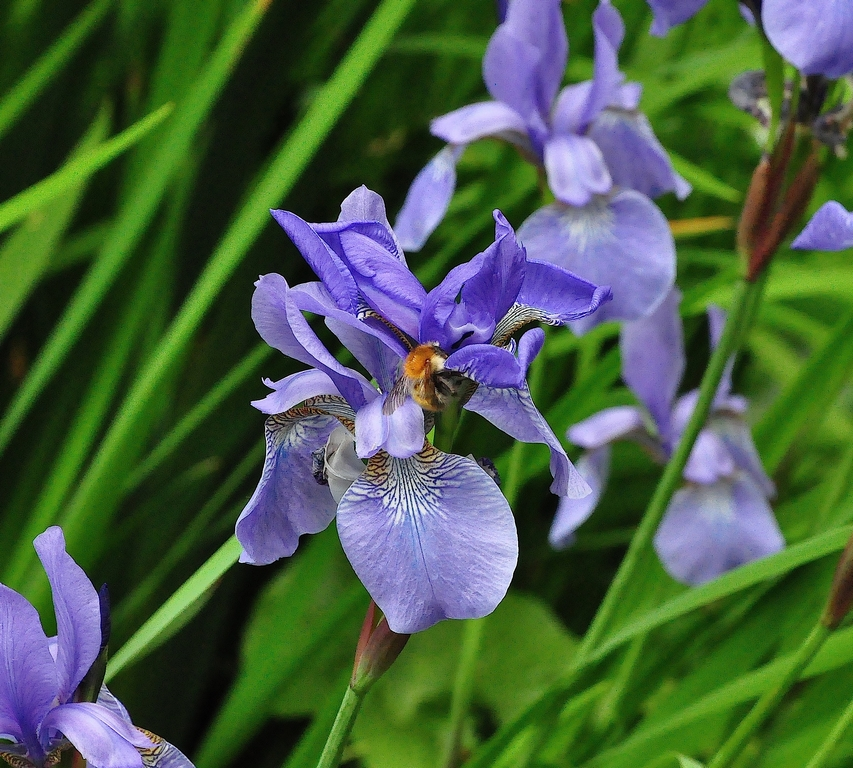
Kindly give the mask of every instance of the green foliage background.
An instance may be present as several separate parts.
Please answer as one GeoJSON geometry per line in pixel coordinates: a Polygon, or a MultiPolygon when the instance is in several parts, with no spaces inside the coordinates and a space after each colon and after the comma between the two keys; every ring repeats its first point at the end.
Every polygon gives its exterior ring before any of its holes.
{"type": "MultiPolygon", "coordinates": [[[[248,403],[266,394],[260,376],[278,379],[298,369],[260,344],[248,314],[254,278],[277,270],[293,285],[312,276],[266,209],[284,206],[310,221],[333,221],[343,198],[361,183],[381,193],[393,214],[415,174],[441,145],[427,132],[430,118],[485,96],[479,62],[496,19],[490,0],[330,0],[317,4],[278,0],[10,0],[0,10],[0,238],[0,581],[27,594],[48,617],[50,596],[30,543],[49,524],[63,525],[71,552],[97,583],[109,582],[114,608],[112,687],[138,722],[183,748],[200,767],[314,765],[342,692],[367,599],[343,556],[333,529],[304,542],[294,559],[264,568],[234,565],[233,524],[260,474],[263,418],[248,403]],[[145,621],[203,565],[203,571],[138,634],[145,621]]],[[[530,730],[488,765],[525,766],[532,744],[541,743],[535,766],[676,766],[676,752],[705,758],[779,671],[778,657],[795,649],[817,617],[853,515],[850,369],[853,364],[853,276],[848,255],[783,253],[771,270],[764,304],[736,369],[736,390],[751,397],[756,443],[778,486],[777,514],[791,549],[691,592],[671,581],[650,557],[586,681],[545,734],[530,730]]],[[[545,540],[557,501],[548,494],[547,453],[537,446],[518,449],[489,425],[470,416],[465,422],[458,452],[491,452],[514,494],[522,553],[512,593],[487,623],[465,743],[472,751],[554,685],[596,608],[661,472],[634,446],[618,446],[609,491],[572,550],[555,554],[545,540]]],[[[661,40],[648,36],[650,14],[644,0],[615,0],[628,26],[621,59],[628,77],[644,84],[643,110],[695,190],[685,202],[658,201],[671,220],[735,216],[761,149],[754,120],[732,108],[725,93],[733,75],[761,65],[759,44],[731,0],[713,0],[698,17],[661,40]]],[[[368,768],[436,766],[444,742],[461,625],[446,622],[414,638],[396,666],[369,696],[348,754],[368,768]]],[[[411,265],[427,286],[491,242],[492,208],[500,207],[516,227],[540,204],[535,173],[506,146],[486,142],[467,150],[450,215],[411,265]]],[[[824,650],[772,722],[751,744],[743,766],[804,766],[853,694],[853,637],[843,630],[824,650]]],[[[616,326],[605,326],[578,341],[567,329],[548,334],[546,372],[535,398],[557,433],[602,407],[633,401],[620,382],[616,326]]],[[[730,224],[699,223],[700,236],[680,237],[678,267],[690,354],[685,389],[697,386],[708,356],[704,308],[712,300],[726,306],[738,268],[730,224]]],[[[571,81],[592,74],[591,0],[565,2],[571,81]]],[[[849,164],[831,162],[815,198],[853,201],[849,164]]],[[[833,752],[839,766],[853,753],[851,737],[833,752]]]]}

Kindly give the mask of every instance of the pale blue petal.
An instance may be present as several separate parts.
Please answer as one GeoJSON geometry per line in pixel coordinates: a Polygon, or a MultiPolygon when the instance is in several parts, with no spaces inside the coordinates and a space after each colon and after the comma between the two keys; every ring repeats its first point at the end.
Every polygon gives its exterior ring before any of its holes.
{"type": "Polygon", "coordinates": [[[835,201],[829,201],[820,208],[793,242],[791,247],[796,249],[834,251],[842,250],[853,247],[853,213],[848,212],[841,204],[835,201]]]}
{"type": "Polygon", "coordinates": [[[581,456],[575,465],[578,472],[588,484],[591,490],[590,494],[581,498],[560,497],[556,516],[549,533],[549,542],[554,549],[565,549],[574,543],[576,529],[589,518],[597,506],[609,473],[610,457],[610,447],[606,446],[581,456]]]}

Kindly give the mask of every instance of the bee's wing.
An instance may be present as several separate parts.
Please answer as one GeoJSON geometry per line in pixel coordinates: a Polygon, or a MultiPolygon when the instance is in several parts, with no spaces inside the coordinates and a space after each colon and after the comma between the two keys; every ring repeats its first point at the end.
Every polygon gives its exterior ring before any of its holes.
{"type": "Polygon", "coordinates": [[[150,748],[138,748],[144,768],[195,768],[190,760],[179,750],[174,746],[160,737],[144,729],[136,728],[154,742],[154,746],[150,748]]]}
{"type": "Polygon", "coordinates": [[[409,381],[404,377],[400,377],[396,381],[392,388],[388,394],[382,409],[384,415],[390,415],[398,409],[409,395],[411,391],[411,386],[409,381]]]}

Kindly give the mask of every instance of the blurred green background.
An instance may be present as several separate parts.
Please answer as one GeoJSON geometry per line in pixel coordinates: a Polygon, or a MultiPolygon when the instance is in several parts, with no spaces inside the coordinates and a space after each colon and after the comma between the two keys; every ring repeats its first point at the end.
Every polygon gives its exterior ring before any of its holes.
{"type": "MultiPolygon", "coordinates": [[[[315,4],[285,0],[6,0],[0,11],[0,229],[0,580],[30,596],[47,618],[50,597],[30,543],[48,524],[63,524],[70,551],[97,584],[108,581],[114,605],[114,652],[227,538],[261,471],[263,418],[248,402],[266,395],[260,377],[281,378],[300,367],[262,346],[248,315],[253,282],[260,273],[281,272],[292,285],[313,276],[266,209],[283,206],[309,221],[334,221],[342,198],[362,183],[384,196],[392,221],[415,174],[442,145],[427,132],[430,118],[485,97],[479,63],[497,19],[491,0],[330,0],[315,4]]],[[[599,666],[601,682],[551,732],[541,765],[576,765],[610,748],[596,765],[643,765],[675,748],[700,753],[714,744],[748,699],[749,679],[704,719],[674,726],[673,714],[798,643],[817,612],[853,509],[847,498],[853,467],[849,373],[853,359],[853,274],[844,255],[783,254],[774,267],[758,322],[736,369],[736,390],[750,396],[758,446],[779,487],[778,512],[787,540],[805,543],[803,559],[697,599],[696,610],[629,644],[627,652],[599,666]]],[[[313,765],[344,687],[367,598],[343,556],[333,529],[304,543],[294,560],[263,568],[235,565],[110,682],[136,722],[177,744],[202,767],[313,765]]],[[[704,308],[710,300],[725,305],[738,268],[731,230],[763,140],[752,119],[731,107],[725,93],[734,74],[761,66],[760,47],[731,0],[713,0],[700,15],[662,40],[649,37],[650,14],[644,0],[617,0],[628,30],[621,58],[627,76],[644,84],[643,110],[695,190],[683,204],[668,196],[658,202],[671,221],[726,216],[729,221],[676,225],[689,357],[685,388],[697,386],[708,355],[704,308]]],[[[603,594],[660,473],[635,446],[617,447],[610,491],[572,550],[555,554],[545,541],[557,500],[548,494],[547,455],[539,446],[518,449],[487,423],[468,417],[457,450],[492,453],[514,493],[522,554],[511,596],[488,622],[465,744],[471,749],[543,692],[563,668],[603,594]]],[[[414,638],[398,665],[370,695],[349,754],[371,768],[436,765],[444,736],[461,627],[447,622],[414,638]]],[[[466,151],[451,213],[411,265],[427,287],[492,241],[492,209],[499,206],[516,227],[540,204],[535,173],[507,146],[485,141],[466,151]]],[[[607,325],[579,341],[565,329],[549,334],[547,374],[535,397],[557,433],[606,405],[632,402],[619,380],[617,327],[607,325]]],[[[853,681],[843,647],[822,677],[791,699],[749,765],[802,766],[845,704],[853,681]]],[[[564,3],[570,46],[569,80],[592,75],[591,0],[564,3]]],[[[685,592],[651,560],[620,618],[626,622],[685,592]]],[[[849,165],[830,163],[816,199],[853,200],[849,165]]]]}

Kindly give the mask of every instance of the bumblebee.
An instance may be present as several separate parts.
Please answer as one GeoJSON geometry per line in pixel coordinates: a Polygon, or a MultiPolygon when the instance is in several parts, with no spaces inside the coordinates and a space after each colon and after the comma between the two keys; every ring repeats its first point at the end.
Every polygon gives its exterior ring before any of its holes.
{"type": "Polygon", "coordinates": [[[462,396],[467,385],[474,383],[461,373],[445,369],[444,364],[448,356],[434,341],[415,346],[404,360],[401,374],[390,391],[383,408],[383,412],[388,415],[394,412],[405,400],[408,395],[423,409],[436,412],[443,411],[453,399],[462,396]]]}

